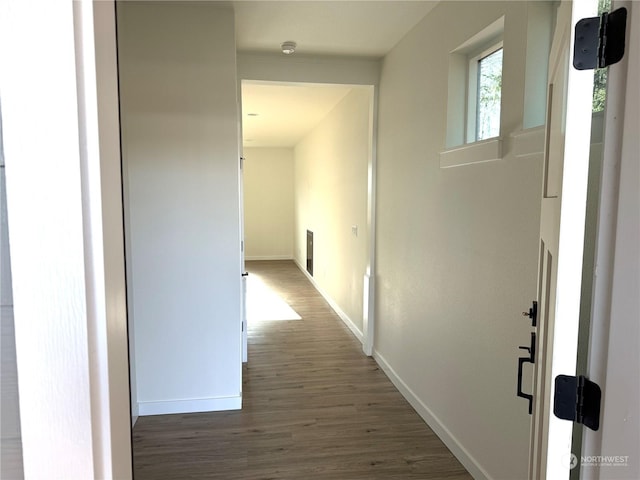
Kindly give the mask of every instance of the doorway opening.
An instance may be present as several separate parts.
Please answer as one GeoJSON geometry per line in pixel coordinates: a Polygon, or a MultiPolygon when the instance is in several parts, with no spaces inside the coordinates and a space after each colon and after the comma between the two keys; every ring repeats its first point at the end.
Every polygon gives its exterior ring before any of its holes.
{"type": "MultiPolygon", "coordinates": [[[[374,201],[372,185],[373,165],[373,86],[255,81],[242,79],[242,150],[241,209],[243,217],[244,261],[273,261],[292,260],[325,298],[359,340],[373,334],[366,321],[370,299],[368,278],[371,274],[373,226],[371,216],[374,201]]],[[[247,296],[252,295],[251,272],[245,280],[247,296]]],[[[251,298],[245,300],[245,315],[250,316],[251,298]]],[[[246,361],[247,335],[243,337],[246,361]]]]}

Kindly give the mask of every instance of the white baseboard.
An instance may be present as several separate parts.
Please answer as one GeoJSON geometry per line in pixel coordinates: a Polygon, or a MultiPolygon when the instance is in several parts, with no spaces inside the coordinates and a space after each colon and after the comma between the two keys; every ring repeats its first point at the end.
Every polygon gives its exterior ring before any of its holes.
{"type": "Polygon", "coordinates": [[[197,399],[190,399],[171,401],[145,402],[139,402],[139,415],[142,416],[168,414],[205,412],[217,411],[236,410],[241,409],[242,403],[242,397],[240,395],[231,397],[220,397],[197,399]]]}
{"type": "Polygon", "coordinates": [[[135,424],[139,416],[139,405],[137,402],[132,405],[132,411],[131,415],[132,427],[136,425],[135,424]]]}
{"type": "Polygon", "coordinates": [[[293,260],[300,270],[309,280],[314,287],[323,297],[359,341],[363,344],[363,334],[362,332],[349,317],[337,304],[316,282],[315,280],[298,261],[297,258],[293,260]]]}
{"type": "Polygon", "coordinates": [[[245,256],[245,261],[270,260],[292,260],[294,256],[290,255],[272,255],[270,256],[245,256]]]}
{"type": "Polygon", "coordinates": [[[378,352],[374,350],[373,357],[388,377],[400,392],[427,424],[476,480],[492,480],[492,477],[484,470],[473,456],[462,446],[458,440],[446,427],[439,419],[417,396],[398,375],[383,357],[378,352]]]}

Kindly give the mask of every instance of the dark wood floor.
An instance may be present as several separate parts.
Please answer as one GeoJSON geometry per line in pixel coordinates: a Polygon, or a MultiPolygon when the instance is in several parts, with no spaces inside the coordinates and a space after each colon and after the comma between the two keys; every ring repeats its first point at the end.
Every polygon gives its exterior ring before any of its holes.
{"type": "Polygon", "coordinates": [[[373,360],[363,355],[360,344],[293,263],[289,261],[248,262],[247,268],[251,275],[273,288],[301,316],[302,320],[256,322],[249,325],[249,360],[243,371],[243,411],[140,417],[134,429],[134,467],[136,480],[189,479],[290,479],[301,480],[309,478],[330,480],[383,479],[471,479],[469,474],[403,398],[373,360]]]}

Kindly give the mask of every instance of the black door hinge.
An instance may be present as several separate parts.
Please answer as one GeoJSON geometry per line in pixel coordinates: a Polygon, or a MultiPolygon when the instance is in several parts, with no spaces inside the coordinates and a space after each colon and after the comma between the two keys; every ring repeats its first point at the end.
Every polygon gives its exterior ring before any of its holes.
{"type": "Polygon", "coordinates": [[[558,375],[555,380],[554,411],[555,416],[561,419],[573,421],[577,423],[582,424],[595,431],[599,429],[600,410],[601,402],[601,389],[596,383],[592,382],[583,376],[574,376],[558,375]]]}
{"type": "Polygon", "coordinates": [[[591,17],[582,19],[575,24],[575,39],[573,65],[578,70],[586,70],[605,67],[618,62],[623,58],[625,51],[626,26],[627,12],[626,8],[621,8],[609,13],[605,12],[599,17],[591,17]]]}

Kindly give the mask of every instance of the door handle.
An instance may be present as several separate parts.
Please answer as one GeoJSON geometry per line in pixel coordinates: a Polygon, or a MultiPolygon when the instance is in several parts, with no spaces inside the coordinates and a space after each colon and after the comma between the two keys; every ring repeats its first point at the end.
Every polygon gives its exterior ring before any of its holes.
{"type": "Polygon", "coordinates": [[[536,334],[532,332],[531,335],[531,343],[530,347],[524,346],[519,346],[519,350],[520,349],[528,351],[529,356],[521,357],[518,358],[517,387],[517,396],[528,400],[528,412],[531,416],[532,410],[533,395],[531,394],[524,393],[522,389],[522,375],[523,367],[524,363],[535,363],[536,339],[536,334]]]}

